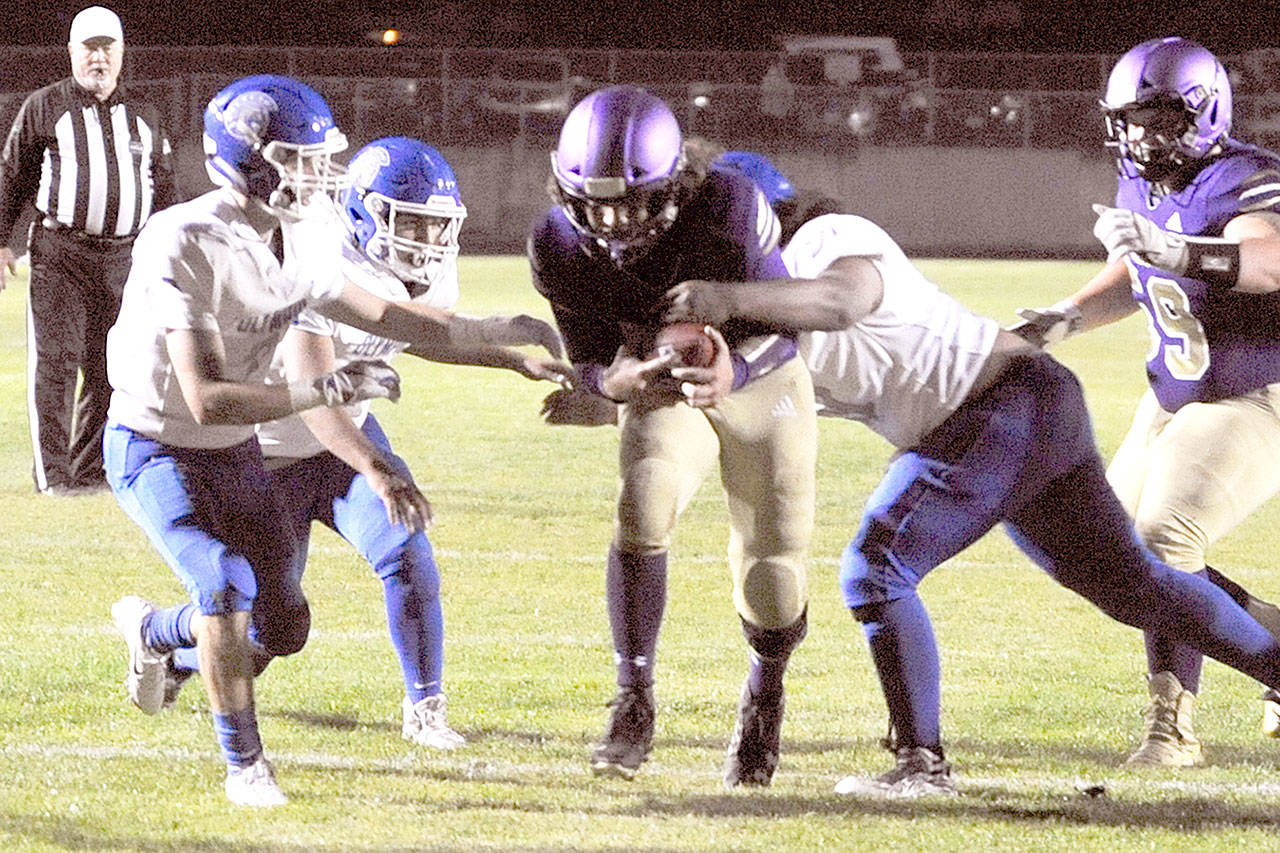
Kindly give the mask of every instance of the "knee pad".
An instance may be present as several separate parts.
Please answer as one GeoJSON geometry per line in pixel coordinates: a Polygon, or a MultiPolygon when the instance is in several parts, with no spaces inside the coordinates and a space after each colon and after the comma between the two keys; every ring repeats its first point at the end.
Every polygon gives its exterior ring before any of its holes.
{"type": "Polygon", "coordinates": [[[259,618],[255,612],[252,638],[269,656],[281,656],[296,653],[304,647],[309,634],[310,620],[309,606],[305,601],[300,604],[274,610],[267,618],[259,618]]]}
{"type": "Polygon", "coordinates": [[[753,623],[772,630],[794,623],[803,613],[807,603],[807,585],[802,561],[777,557],[750,559],[742,568],[736,598],[740,612],[753,623]]]}
{"type": "Polygon", "coordinates": [[[416,534],[388,551],[381,557],[373,561],[374,572],[385,585],[393,581],[410,588],[426,601],[440,597],[440,579],[429,542],[423,534],[416,534]]]}
{"type": "Polygon", "coordinates": [[[889,548],[896,532],[893,526],[874,518],[867,520],[863,533],[846,546],[840,561],[839,582],[845,606],[855,610],[870,605],[883,603],[910,594],[916,585],[908,581],[892,565],[889,548]]]}

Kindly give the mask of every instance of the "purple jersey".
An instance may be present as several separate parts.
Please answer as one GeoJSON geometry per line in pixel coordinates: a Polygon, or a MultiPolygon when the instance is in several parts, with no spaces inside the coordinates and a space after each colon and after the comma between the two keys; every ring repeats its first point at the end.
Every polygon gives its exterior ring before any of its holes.
{"type": "MultiPolygon", "coordinates": [[[[1190,402],[1218,400],[1238,396],[1280,380],[1280,294],[1247,294],[1212,287],[1201,281],[1144,265],[1129,254],[1132,293],[1147,314],[1152,337],[1147,363],[1148,380],[1162,407],[1171,412],[1190,402]]],[[[1193,236],[1220,237],[1227,222],[1241,214],[1263,211],[1280,212],[1280,155],[1229,139],[1220,155],[1211,158],[1186,187],[1162,197],[1151,194],[1151,183],[1139,177],[1120,177],[1115,205],[1142,214],[1166,230],[1193,236]]]]}
{"type": "MultiPolygon", "coordinates": [[[[534,226],[528,249],[536,288],[549,300],[570,357],[575,364],[609,365],[624,342],[637,352],[661,325],[665,291],[684,280],[759,280],[788,277],[778,250],[779,225],[770,208],[748,178],[713,170],[683,206],[673,225],[640,257],[617,267],[604,250],[598,250],[594,239],[575,230],[560,207],[552,207],[534,226]]],[[[749,322],[734,319],[720,328],[731,348],[748,338],[777,331],[749,322]]]]}

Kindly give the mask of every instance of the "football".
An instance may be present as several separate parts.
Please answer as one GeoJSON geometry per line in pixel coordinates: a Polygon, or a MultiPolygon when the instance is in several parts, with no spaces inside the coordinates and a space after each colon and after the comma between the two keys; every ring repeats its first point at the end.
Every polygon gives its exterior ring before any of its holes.
{"type": "Polygon", "coordinates": [[[654,338],[652,353],[654,357],[663,356],[673,352],[678,353],[680,362],[688,367],[708,367],[715,360],[715,343],[705,330],[705,324],[687,321],[674,323],[664,327],[657,332],[654,338]]]}

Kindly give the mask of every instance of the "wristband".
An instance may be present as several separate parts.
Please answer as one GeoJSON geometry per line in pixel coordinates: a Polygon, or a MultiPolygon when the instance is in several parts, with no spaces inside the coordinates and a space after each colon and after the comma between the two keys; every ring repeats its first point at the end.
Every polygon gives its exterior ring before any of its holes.
{"type": "Polygon", "coordinates": [[[1199,238],[1187,237],[1186,242],[1188,257],[1185,275],[1202,281],[1214,288],[1232,289],[1238,281],[1240,263],[1240,244],[1236,242],[1211,238],[1199,238]]]}

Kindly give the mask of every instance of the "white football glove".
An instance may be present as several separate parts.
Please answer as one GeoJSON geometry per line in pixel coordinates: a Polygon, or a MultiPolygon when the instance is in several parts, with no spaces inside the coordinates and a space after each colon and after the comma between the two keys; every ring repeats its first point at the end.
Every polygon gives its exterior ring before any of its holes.
{"type": "Polygon", "coordinates": [[[451,318],[448,330],[450,341],[458,346],[477,347],[485,345],[506,346],[518,346],[533,345],[543,347],[553,358],[563,359],[565,355],[564,345],[556,329],[545,321],[528,315],[475,317],[457,314],[451,318]]]}
{"type": "Polygon", "coordinates": [[[396,403],[400,395],[400,381],[397,372],[383,361],[354,361],[323,377],[290,383],[288,387],[292,409],[296,412],[320,406],[334,407],[376,398],[386,398],[396,403]]]}
{"type": "Polygon", "coordinates": [[[1148,265],[1179,275],[1186,273],[1190,257],[1185,238],[1181,235],[1164,230],[1146,217],[1132,211],[1095,204],[1091,207],[1098,216],[1093,228],[1094,235],[1107,249],[1109,264],[1131,252],[1135,253],[1148,265]]]}
{"type": "Polygon", "coordinates": [[[1040,348],[1057,343],[1080,332],[1083,318],[1078,306],[1069,300],[1063,300],[1050,307],[1033,309],[1021,308],[1015,312],[1023,321],[1007,328],[1040,348]]]}

